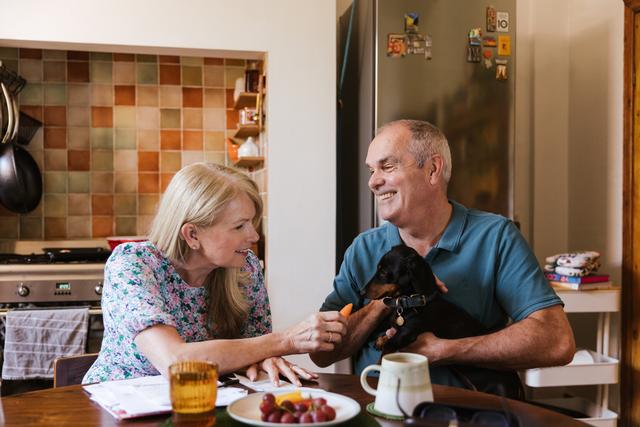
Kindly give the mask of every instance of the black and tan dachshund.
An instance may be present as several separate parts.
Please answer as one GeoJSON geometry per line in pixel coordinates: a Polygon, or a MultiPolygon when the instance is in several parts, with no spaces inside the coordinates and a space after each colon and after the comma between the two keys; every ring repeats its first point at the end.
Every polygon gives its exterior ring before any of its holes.
{"type": "MultiPolygon", "coordinates": [[[[431,332],[439,338],[452,339],[483,335],[492,332],[486,328],[466,311],[442,297],[429,264],[413,249],[404,245],[399,245],[394,247],[380,259],[376,272],[365,288],[365,294],[372,299],[381,299],[394,310],[390,317],[389,327],[394,327],[397,331],[393,337],[382,336],[377,339],[376,345],[384,354],[394,352],[410,344],[423,332],[431,332]]],[[[509,398],[524,399],[524,394],[521,382],[515,371],[500,371],[471,366],[449,365],[450,370],[469,388],[481,391],[502,394],[509,398]]]]}

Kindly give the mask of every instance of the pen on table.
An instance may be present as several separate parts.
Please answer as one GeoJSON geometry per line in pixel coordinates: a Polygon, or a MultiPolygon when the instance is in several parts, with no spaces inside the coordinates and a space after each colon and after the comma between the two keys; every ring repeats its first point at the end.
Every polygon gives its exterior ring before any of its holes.
{"type": "Polygon", "coordinates": [[[219,379],[219,386],[222,387],[238,384],[240,382],[238,378],[232,378],[228,376],[224,376],[220,378],[219,379]]]}

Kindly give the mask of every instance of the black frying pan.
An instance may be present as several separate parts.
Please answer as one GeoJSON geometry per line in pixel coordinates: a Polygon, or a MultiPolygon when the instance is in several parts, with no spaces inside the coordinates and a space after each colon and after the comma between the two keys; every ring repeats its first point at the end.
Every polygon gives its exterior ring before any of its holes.
{"type": "MultiPolygon", "coordinates": [[[[17,132],[18,122],[10,123],[14,126],[9,129],[10,120],[7,124],[7,130],[5,136],[10,135],[10,142],[0,143],[0,204],[11,211],[23,214],[34,210],[40,202],[42,195],[42,177],[38,165],[27,151],[13,142],[17,132]]],[[[18,113],[15,101],[11,96],[4,84],[0,84],[6,105],[8,117],[14,117],[17,121],[18,113]]]]}

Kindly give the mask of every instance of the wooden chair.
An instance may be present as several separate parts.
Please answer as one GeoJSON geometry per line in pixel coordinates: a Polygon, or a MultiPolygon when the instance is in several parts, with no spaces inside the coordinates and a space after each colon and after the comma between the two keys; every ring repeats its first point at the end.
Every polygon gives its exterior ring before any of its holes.
{"type": "Polygon", "coordinates": [[[71,385],[81,384],[83,377],[94,362],[98,358],[98,353],[89,353],[91,354],[86,354],[59,358],[54,361],[54,387],[59,387],[71,385]]]}

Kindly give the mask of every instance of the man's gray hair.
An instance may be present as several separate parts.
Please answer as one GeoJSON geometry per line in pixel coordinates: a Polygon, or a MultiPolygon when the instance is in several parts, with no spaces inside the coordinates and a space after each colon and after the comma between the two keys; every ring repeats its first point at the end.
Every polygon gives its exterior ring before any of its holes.
{"type": "Polygon", "coordinates": [[[409,141],[408,150],[413,156],[419,168],[423,167],[428,159],[436,153],[443,159],[443,176],[447,184],[450,180],[452,167],[451,157],[449,145],[445,136],[441,130],[430,123],[425,121],[404,119],[390,122],[382,126],[377,133],[379,134],[386,129],[398,125],[405,127],[411,134],[411,140],[409,141]]]}

